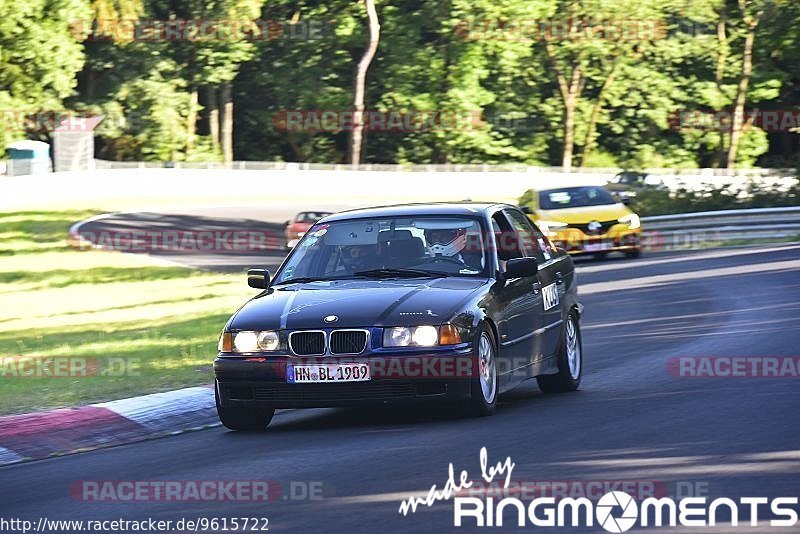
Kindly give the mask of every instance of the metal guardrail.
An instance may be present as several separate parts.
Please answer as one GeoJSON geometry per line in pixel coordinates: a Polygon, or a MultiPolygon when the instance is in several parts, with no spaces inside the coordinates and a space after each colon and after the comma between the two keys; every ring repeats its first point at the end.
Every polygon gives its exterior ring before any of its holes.
{"type": "Polygon", "coordinates": [[[644,217],[642,223],[644,230],[643,243],[644,249],[667,249],[696,248],[721,243],[729,243],[759,241],[800,239],[800,206],[786,207],[727,210],[644,217]]]}
{"type": "MultiPolygon", "coordinates": [[[[545,173],[563,173],[563,167],[535,166],[520,164],[380,164],[364,163],[354,167],[348,164],[268,161],[198,162],[173,162],[139,161],[124,162],[95,159],[95,169],[166,168],[236,170],[290,170],[294,171],[311,170],[338,171],[427,172],[506,172],[545,173]]],[[[728,176],[749,177],[793,177],[797,175],[797,169],[771,168],[729,169],[711,168],[649,168],[642,172],[655,175],[722,177],[728,176]]],[[[619,168],[586,167],[573,167],[569,174],[596,174],[613,176],[625,169],[619,168]]]]}

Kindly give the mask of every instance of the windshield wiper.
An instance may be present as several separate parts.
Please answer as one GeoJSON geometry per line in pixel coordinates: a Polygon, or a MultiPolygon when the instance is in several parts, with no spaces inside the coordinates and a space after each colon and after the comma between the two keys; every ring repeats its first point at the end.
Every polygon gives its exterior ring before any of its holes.
{"type": "Polygon", "coordinates": [[[319,281],[328,281],[333,280],[344,279],[341,277],[298,277],[294,278],[291,278],[277,282],[273,285],[278,285],[294,283],[305,283],[319,281]]]}
{"type": "Polygon", "coordinates": [[[450,273],[417,269],[393,268],[381,268],[375,269],[354,272],[354,276],[375,277],[445,277],[450,276],[450,273]]]}

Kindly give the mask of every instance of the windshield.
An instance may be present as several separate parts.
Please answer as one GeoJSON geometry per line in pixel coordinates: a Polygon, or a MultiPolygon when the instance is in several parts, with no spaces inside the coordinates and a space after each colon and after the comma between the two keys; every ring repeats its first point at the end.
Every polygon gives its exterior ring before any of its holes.
{"type": "Polygon", "coordinates": [[[378,276],[390,277],[403,276],[484,276],[487,271],[486,249],[479,219],[464,217],[425,216],[343,220],[312,226],[276,277],[273,285],[293,280],[318,280],[378,276]]]}
{"type": "Polygon", "coordinates": [[[546,210],[615,204],[617,201],[612,197],[610,193],[600,186],[584,186],[582,187],[573,187],[558,189],[544,190],[539,193],[539,204],[541,209],[546,210]]]}

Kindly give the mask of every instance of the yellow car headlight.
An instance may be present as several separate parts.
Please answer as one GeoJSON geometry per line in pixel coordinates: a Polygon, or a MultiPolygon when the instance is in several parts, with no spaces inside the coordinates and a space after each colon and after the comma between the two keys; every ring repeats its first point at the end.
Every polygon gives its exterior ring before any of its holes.
{"type": "Polygon", "coordinates": [[[640,218],[637,214],[632,213],[619,218],[617,222],[623,223],[627,223],[629,229],[634,230],[632,229],[637,229],[641,227],[641,223],[640,218]]]}

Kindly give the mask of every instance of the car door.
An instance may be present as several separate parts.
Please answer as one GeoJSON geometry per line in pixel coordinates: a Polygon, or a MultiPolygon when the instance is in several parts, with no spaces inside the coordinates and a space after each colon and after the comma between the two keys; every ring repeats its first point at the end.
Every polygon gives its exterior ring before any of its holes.
{"type": "MultiPolygon", "coordinates": [[[[504,376],[504,382],[510,387],[531,376],[531,366],[538,352],[536,330],[540,328],[542,301],[536,276],[507,279],[497,292],[499,319],[497,323],[499,338],[499,350],[502,367],[497,373],[504,376]]],[[[532,251],[524,246],[524,241],[502,210],[492,215],[492,222],[495,235],[495,245],[499,263],[502,270],[506,261],[515,258],[530,256],[532,251]]]]}
{"type": "Polygon", "coordinates": [[[557,350],[560,339],[562,320],[562,307],[561,303],[564,299],[566,288],[567,266],[563,260],[565,257],[557,251],[538,229],[531,222],[524,214],[517,210],[507,208],[506,214],[518,233],[524,236],[523,240],[526,249],[532,249],[533,255],[537,260],[539,267],[537,275],[538,287],[541,294],[541,306],[537,311],[539,315],[537,330],[538,343],[536,359],[543,359],[554,355],[557,350]]]}

